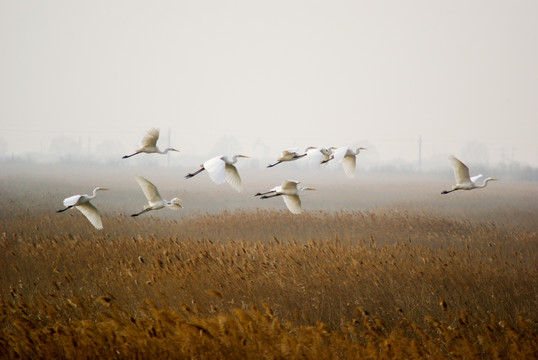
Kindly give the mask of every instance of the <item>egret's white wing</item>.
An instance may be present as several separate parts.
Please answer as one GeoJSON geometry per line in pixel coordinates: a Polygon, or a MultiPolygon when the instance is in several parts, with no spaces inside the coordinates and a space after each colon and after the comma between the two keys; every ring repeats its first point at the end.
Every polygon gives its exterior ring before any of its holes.
{"type": "Polygon", "coordinates": [[[474,176],[470,178],[471,182],[475,183],[478,180],[484,176],[481,174],[478,175],[474,176]]]}
{"type": "Polygon", "coordinates": [[[282,151],[283,156],[284,154],[297,153],[299,149],[298,147],[292,147],[294,148],[289,148],[282,151]]]}
{"type": "Polygon", "coordinates": [[[145,196],[150,203],[155,203],[159,202],[163,200],[161,196],[158,191],[157,187],[149,181],[143,177],[136,175],[135,179],[141,188],[145,196]]]}
{"type": "Polygon", "coordinates": [[[283,198],[286,205],[290,212],[294,214],[299,214],[302,212],[301,203],[300,199],[298,195],[283,195],[283,198]]]}
{"type": "Polygon", "coordinates": [[[146,133],[140,140],[140,147],[156,147],[156,145],[159,135],[159,129],[155,128],[150,128],[146,133]]]}
{"type": "Polygon", "coordinates": [[[168,206],[169,209],[174,210],[178,210],[182,208],[182,205],[179,203],[180,199],[176,198],[172,198],[174,199],[170,200],[170,204],[168,206]]]}
{"type": "Polygon", "coordinates": [[[324,165],[325,164],[327,164],[333,152],[332,150],[324,148],[322,148],[318,151],[320,151],[322,157],[322,161],[325,161],[324,165]]]}
{"type": "Polygon", "coordinates": [[[86,202],[86,203],[76,206],[76,210],[77,208],[90,222],[95,228],[99,229],[103,229],[102,221],[99,212],[90,202],[86,202]]]}
{"type": "Polygon", "coordinates": [[[334,160],[337,162],[342,162],[347,152],[348,148],[348,147],[343,146],[345,147],[340,147],[334,150],[334,160]]]}
{"type": "Polygon", "coordinates": [[[456,158],[451,155],[448,157],[449,163],[453,169],[455,175],[456,183],[459,184],[465,184],[471,182],[470,178],[469,171],[468,167],[466,165],[456,158]]]}
{"type": "Polygon", "coordinates": [[[237,170],[235,166],[230,164],[225,164],[226,178],[226,180],[236,191],[241,192],[242,188],[242,184],[241,179],[237,170]]]}
{"type": "Polygon", "coordinates": [[[282,192],[297,192],[297,186],[299,183],[299,181],[291,180],[286,180],[282,182],[281,188],[282,192]]]}
{"type": "Polygon", "coordinates": [[[307,151],[307,155],[306,158],[308,162],[309,166],[311,170],[315,170],[319,168],[319,166],[323,160],[324,156],[319,149],[311,149],[307,151]]]}
{"type": "Polygon", "coordinates": [[[83,195],[75,195],[64,199],[63,201],[63,205],[67,207],[72,206],[74,206],[79,200],[82,196],[83,195]]]}
{"type": "Polygon", "coordinates": [[[342,161],[342,163],[344,170],[347,176],[351,178],[355,176],[356,160],[356,156],[345,156],[342,161]]]}
{"type": "Polygon", "coordinates": [[[225,162],[219,157],[215,157],[204,162],[203,166],[208,172],[210,177],[216,184],[220,184],[226,181],[226,175],[225,162]]]}

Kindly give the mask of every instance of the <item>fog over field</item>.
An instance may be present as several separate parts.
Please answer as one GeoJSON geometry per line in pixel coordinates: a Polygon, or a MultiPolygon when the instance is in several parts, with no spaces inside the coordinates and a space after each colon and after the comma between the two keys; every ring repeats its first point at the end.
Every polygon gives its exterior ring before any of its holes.
{"type": "Polygon", "coordinates": [[[251,169],[247,159],[242,159],[236,164],[245,189],[239,193],[226,183],[218,185],[211,181],[206,171],[190,179],[184,179],[186,174],[199,168],[174,167],[114,166],[66,164],[45,165],[4,163],[0,177],[2,202],[5,217],[11,212],[25,213],[44,212],[56,216],[70,216],[83,227],[91,226],[78,212],[55,214],[56,210],[63,208],[62,199],[75,194],[90,194],[96,186],[106,187],[111,190],[99,192],[92,202],[103,214],[105,228],[107,228],[107,216],[125,215],[127,221],[139,223],[150,222],[152,217],[164,219],[182,219],[206,213],[232,212],[237,210],[252,211],[259,209],[287,210],[281,198],[260,200],[254,194],[267,191],[286,179],[299,180],[303,186],[317,188],[301,197],[304,212],[316,212],[361,211],[365,212],[386,211],[399,211],[473,221],[495,222],[500,226],[521,227],[533,231],[537,230],[536,215],[538,208],[538,187],[536,183],[502,179],[491,183],[486,188],[441,195],[442,190],[450,189],[455,181],[451,169],[439,174],[401,173],[362,173],[359,166],[355,178],[346,177],[340,165],[335,163],[316,171],[300,167],[299,161],[271,168],[251,169]],[[129,218],[129,215],[142,210],[147,201],[133,176],[142,175],[155,184],[164,198],[169,200],[174,197],[182,198],[183,209],[176,211],[165,209],[154,211],[136,218],[129,218]]]}

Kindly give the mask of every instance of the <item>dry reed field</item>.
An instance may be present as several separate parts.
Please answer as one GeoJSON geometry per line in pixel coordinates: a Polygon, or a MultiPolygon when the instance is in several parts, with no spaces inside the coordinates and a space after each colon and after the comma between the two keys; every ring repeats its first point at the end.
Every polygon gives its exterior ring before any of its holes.
{"type": "MultiPolygon", "coordinates": [[[[177,184],[157,174],[163,195],[178,192],[185,202],[185,212],[158,211],[134,219],[127,215],[142,208],[144,201],[129,172],[97,184],[93,174],[76,174],[81,184],[64,189],[71,181],[41,169],[31,177],[12,171],[2,175],[0,195],[0,358],[116,358],[277,359],[436,358],[508,358],[523,359],[538,358],[538,240],[536,218],[537,185],[514,182],[481,192],[428,200],[444,183],[414,185],[412,180],[391,191],[366,178],[344,195],[337,192],[339,185],[315,184],[321,195],[305,197],[303,215],[291,216],[280,201],[260,203],[252,195],[261,186],[246,184],[245,194],[238,195],[218,186],[205,195],[204,181],[177,184]],[[106,185],[117,189],[93,201],[103,214],[104,231],[95,230],[78,211],[56,214],[62,198],[78,191],[90,191],[93,186],[106,185]],[[225,199],[200,210],[212,197],[225,199]],[[350,196],[362,201],[354,209],[350,196]],[[333,196],[322,195],[332,186],[333,196]]],[[[267,178],[267,185],[277,180],[267,178]]]]}

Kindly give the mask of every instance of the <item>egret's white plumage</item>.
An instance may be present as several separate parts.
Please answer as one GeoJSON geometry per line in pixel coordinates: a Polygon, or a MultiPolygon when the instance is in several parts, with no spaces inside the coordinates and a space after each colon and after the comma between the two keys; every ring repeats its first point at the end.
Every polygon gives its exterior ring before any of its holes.
{"type": "Polygon", "coordinates": [[[318,169],[320,165],[326,164],[331,160],[332,150],[325,148],[310,147],[306,152],[307,156],[306,156],[310,169],[314,170],[318,169]]]}
{"type": "Polygon", "coordinates": [[[360,150],[366,150],[366,148],[360,147],[354,151],[348,147],[344,146],[344,147],[333,148],[334,150],[334,160],[342,163],[344,171],[347,176],[351,178],[355,176],[356,162],[356,157],[360,152],[360,150]]]}
{"type": "Polygon", "coordinates": [[[80,195],[75,195],[64,199],[62,204],[66,207],[56,212],[63,212],[74,207],[82,213],[90,222],[95,228],[99,229],[103,228],[101,217],[99,212],[95,206],[89,202],[90,200],[96,197],[97,191],[104,190],[109,190],[106,188],[98,187],[93,190],[93,194],[91,195],[84,194],[80,195]]]}
{"type": "Polygon", "coordinates": [[[470,190],[478,188],[485,188],[488,182],[498,180],[498,179],[490,177],[485,179],[482,185],[476,184],[476,181],[482,177],[482,174],[470,177],[469,168],[462,162],[456,158],[452,154],[448,158],[449,163],[453,170],[455,175],[456,183],[452,188],[452,190],[445,190],[440,194],[446,194],[458,190],[470,190]]]}
{"type": "Polygon", "coordinates": [[[176,197],[168,201],[162,198],[156,186],[145,178],[141,176],[137,175],[135,179],[141,188],[144,194],[148,201],[148,205],[144,205],[144,210],[138,213],[130,215],[133,216],[137,216],[149,211],[161,209],[165,207],[174,210],[178,210],[182,208],[180,201],[183,201],[176,197]]]}
{"type": "Polygon", "coordinates": [[[186,178],[190,178],[207,169],[209,175],[213,182],[217,184],[228,182],[236,191],[240,192],[242,189],[242,183],[238,171],[234,165],[240,157],[245,158],[249,158],[249,156],[243,155],[233,155],[231,161],[226,155],[222,155],[210,159],[203,163],[198,171],[186,175],[186,178]]]}
{"type": "Polygon", "coordinates": [[[289,161],[293,161],[303,157],[307,155],[307,153],[310,149],[314,149],[317,147],[310,147],[306,148],[305,153],[301,154],[299,152],[299,148],[297,147],[293,147],[295,148],[291,148],[283,150],[278,158],[276,163],[268,165],[267,167],[272,167],[277,165],[283,162],[289,161]]]}
{"type": "Polygon", "coordinates": [[[315,190],[314,188],[306,187],[302,187],[298,186],[299,181],[291,180],[285,180],[282,184],[273,188],[269,191],[264,193],[258,193],[254,196],[261,196],[260,199],[265,199],[278,196],[283,196],[284,201],[286,205],[290,212],[294,214],[299,214],[302,212],[301,201],[299,196],[305,194],[309,190],[315,190]]]}
{"type": "Polygon", "coordinates": [[[170,151],[174,151],[178,152],[180,151],[173,148],[168,148],[162,151],[157,147],[157,141],[159,137],[159,129],[155,128],[150,128],[146,133],[140,140],[139,144],[139,148],[132,154],[123,156],[123,159],[136,155],[140,153],[153,153],[166,154],[170,151]]]}

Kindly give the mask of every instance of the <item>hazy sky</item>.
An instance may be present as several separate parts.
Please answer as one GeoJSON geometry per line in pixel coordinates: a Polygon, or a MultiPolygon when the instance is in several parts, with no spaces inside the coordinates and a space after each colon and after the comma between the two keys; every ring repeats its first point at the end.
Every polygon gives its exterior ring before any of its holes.
{"type": "Polygon", "coordinates": [[[484,143],[493,162],[505,157],[538,166],[538,1],[376,1],[94,1],[0,1],[0,138],[7,142],[9,153],[49,151],[51,140],[64,135],[92,148],[104,140],[118,140],[129,153],[147,128],[155,126],[172,133],[172,145],[183,151],[182,157],[193,153],[210,155],[220,137],[236,136],[243,153],[258,155],[263,147],[253,148],[257,141],[268,146],[276,158],[282,148],[294,146],[369,145],[384,159],[416,160],[418,136],[423,135],[423,157],[456,155],[470,142],[484,143]]]}

